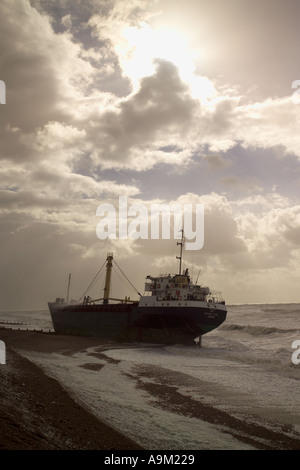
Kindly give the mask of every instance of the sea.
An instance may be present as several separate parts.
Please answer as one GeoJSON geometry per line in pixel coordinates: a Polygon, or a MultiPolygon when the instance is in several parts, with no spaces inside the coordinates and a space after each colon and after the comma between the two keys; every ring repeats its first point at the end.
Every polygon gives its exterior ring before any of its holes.
{"type": "MultiPolygon", "coordinates": [[[[270,444],[280,446],[281,440],[288,439],[300,442],[300,304],[255,304],[229,305],[227,319],[219,328],[203,336],[201,348],[194,344],[187,346],[178,345],[110,344],[95,346],[74,353],[62,352],[43,354],[26,351],[21,353],[45,370],[47,374],[57,379],[76,400],[103,421],[120,431],[148,450],[247,450],[270,444]]],[[[35,311],[0,312],[0,327],[54,332],[48,310],[35,311]]]]}

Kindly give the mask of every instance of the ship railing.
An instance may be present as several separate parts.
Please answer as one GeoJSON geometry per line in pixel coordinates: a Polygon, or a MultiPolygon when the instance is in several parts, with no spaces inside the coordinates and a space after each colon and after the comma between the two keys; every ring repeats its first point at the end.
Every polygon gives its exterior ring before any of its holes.
{"type": "Polygon", "coordinates": [[[109,297],[111,298],[105,299],[104,297],[96,299],[93,299],[89,297],[85,297],[83,301],[83,305],[93,304],[101,302],[103,302],[103,300],[113,301],[127,304],[130,303],[135,303],[138,301],[136,300],[128,298],[130,297],[125,297],[124,299],[109,297]]]}

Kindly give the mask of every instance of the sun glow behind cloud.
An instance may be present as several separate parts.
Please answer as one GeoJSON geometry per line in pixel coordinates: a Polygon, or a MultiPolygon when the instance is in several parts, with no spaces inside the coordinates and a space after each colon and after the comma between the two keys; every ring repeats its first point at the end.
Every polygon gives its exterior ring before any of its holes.
{"type": "Polygon", "coordinates": [[[173,3],[169,0],[131,1],[117,0],[113,2],[58,0],[2,0],[0,4],[1,78],[7,84],[8,100],[1,108],[1,144],[0,201],[1,243],[3,253],[1,282],[3,286],[2,309],[18,301],[18,308],[30,307],[38,289],[42,303],[45,299],[44,286],[57,281],[57,273],[80,263],[81,276],[90,275],[91,262],[84,264],[90,255],[96,261],[101,250],[114,251],[132,266],[133,277],[143,275],[143,266],[166,258],[166,245],[143,244],[99,245],[95,232],[97,206],[106,200],[116,205],[120,194],[151,203],[153,199],[166,202],[187,199],[206,203],[206,235],[204,248],[193,262],[203,266],[215,286],[222,288],[228,302],[299,299],[299,237],[300,125],[299,104],[293,103],[291,81],[298,79],[296,50],[293,46],[299,34],[290,35],[293,15],[287,6],[272,9],[272,1],[257,2],[266,14],[272,10],[276,22],[265,20],[253,6],[237,11],[235,0],[229,0],[224,8],[211,0],[173,3]],[[35,270],[25,278],[23,269],[35,262],[45,267],[46,276],[35,270]],[[262,287],[270,285],[269,278],[274,282],[274,296],[265,295],[262,287]],[[252,30],[254,19],[261,21],[263,36],[252,30]],[[278,35],[278,27],[284,21],[289,34],[278,35]],[[281,289],[284,277],[287,289],[281,289]]]}
{"type": "Polygon", "coordinates": [[[124,74],[129,77],[132,83],[134,91],[139,87],[139,82],[143,77],[153,75],[155,68],[154,59],[162,59],[171,62],[177,67],[180,76],[183,82],[187,83],[191,91],[191,95],[196,99],[206,100],[216,95],[216,92],[212,82],[205,77],[195,75],[195,60],[199,58],[199,51],[194,51],[191,47],[187,36],[180,31],[169,26],[162,27],[155,29],[145,22],[141,22],[140,26],[127,26],[122,29],[122,41],[116,46],[116,50],[119,57],[124,74]]]}

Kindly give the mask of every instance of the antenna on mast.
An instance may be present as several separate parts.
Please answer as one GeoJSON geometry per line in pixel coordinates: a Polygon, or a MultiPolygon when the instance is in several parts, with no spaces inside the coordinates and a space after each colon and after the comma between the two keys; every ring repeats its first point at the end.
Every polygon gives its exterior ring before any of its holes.
{"type": "Polygon", "coordinates": [[[184,242],[184,233],[183,229],[181,229],[182,235],[181,241],[176,243],[178,244],[176,245],[180,245],[180,256],[175,256],[177,257],[175,258],[180,260],[179,267],[179,275],[181,275],[182,259],[182,253],[184,242]]]}

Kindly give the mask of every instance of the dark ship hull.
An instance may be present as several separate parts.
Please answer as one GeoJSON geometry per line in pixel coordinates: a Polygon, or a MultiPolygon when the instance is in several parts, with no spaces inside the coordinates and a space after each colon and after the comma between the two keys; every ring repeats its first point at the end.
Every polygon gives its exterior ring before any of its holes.
{"type": "MultiPolygon", "coordinates": [[[[103,299],[94,300],[85,296],[82,303],[65,303],[63,299],[56,298],[56,302],[49,302],[48,304],[55,332],[61,334],[88,336],[96,336],[108,341],[132,341],[171,344],[178,343],[191,344],[205,334],[221,325],[226,319],[227,310],[224,302],[216,293],[212,293],[209,288],[192,283],[187,271],[181,275],[181,255],[179,275],[168,275],[155,277],[147,276],[145,286],[145,292],[152,295],[140,295],[140,301],[132,301],[128,298],[122,299],[113,299],[109,297],[111,280],[113,254],[109,253],[107,257],[105,286],[103,299]]],[[[182,255],[183,238],[181,244],[181,253],[182,255]]]]}
{"type": "Polygon", "coordinates": [[[118,341],[131,342],[129,341],[160,343],[168,344],[173,343],[192,344],[194,339],[207,333],[218,327],[225,321],[227,312],[224,304],[217,305],[213,308],[206,305],[182,306],[175,305],[167,306],[163,305],[152,307],[139,306],[139,302],[128,304],[124,303],[103,305],[72,305],[62,304],[53,302],[48,304],[55,332],[59,334],[64,334],[84,336],[96,336],[108,341],[118,341]]]}

